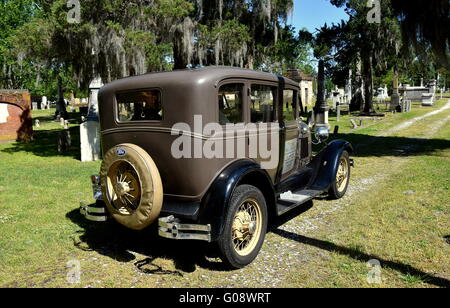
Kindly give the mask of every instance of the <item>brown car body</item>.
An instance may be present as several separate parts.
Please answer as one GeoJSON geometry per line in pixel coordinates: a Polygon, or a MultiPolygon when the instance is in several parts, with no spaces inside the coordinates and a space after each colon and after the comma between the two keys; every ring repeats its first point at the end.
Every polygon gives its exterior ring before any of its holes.
{"type": "MultiPolygon", "coordinates": [[[[180,136],[172,136],[172,127],[178,123],[185,123],[194,128],[194,115],[202,115],[204,123],[217,123],[219,119],[219,113],[217,101],[219,86],[229,83],[259,84],[270,85],[278,88],[281,78],[285,87],[299,92],[298,83],[289,79],[266,73],[234,68],[203,68],[150,74],[118,80],[103,87],[99,95],[99,108],[101,123],[102,149],[104,153],[117,144],[128,143],[136,144],[148,152],[155,161],[160,171],[163,184],[165,197],[193,201],[200,201],[205,195],[212,183],[226,167],[239,159],[174,159],[171,154],[171,145],[180,136]],[[118,116],[116,94],[147,89],[157,89],[161,91],[164,113],[163,121],[146,121],[119,123],[118,116]]],[[[248,105],[250,101],[245,94],[243,123],[249,123],[248,105]]],[[[199,138],[205,141],[209,136],[197,135],[192,135],[192,139],[199,138]]],[[[275,182],[276,170],[269,171],[271,179],[275,182]]]]}
{"type": "MultiPolygon", "coordinates": [[[[175,228],[182,226],[163,220],[168,216],[183,221],[197,224],[186,227],[191,229],[200,226],[199,230],[208,232],[207,236],[200,238],[209,241],[217,241],[224,232],[223,218],[235,190],[240,185],[251,185],[262,191],[266,203],[269,217],[279,216],[330,190],[335,185],[340,161],[342,157],[353,151],[348,141],[336,140],[327,145],[313,158],[312,153],[312,135],[309,126],[301,120],[300,115],[303,110],[299,93],[298,83],[287,78],[273,74],[235,68],[219,67],[212,67],[169,72],[155,73],[118,80],[103,87],[99,93],[99,112],[101,128],[102,150],[106,153],[120,144],[132,144],[141,148],[149,154],[154,161],[160,173],[164,194],[160,223],[163,228],[162,236],[178,239],[183,239],[175,228]],[[174,134],[174,126],[182,122],[195,128],[194,117],[201,115],[203,124],[212,123],[221,123],[218,103],[219,89],[226,84],[238,84],[242,86],[242,124],[251,123],[252,85],[268,86],[273,90],[272,94],[274,103],[271,123],[276,123],[276,132],[279,136],[279,156],[275,167],[267,170],[261,168],[262,159],[238,156],[234,158],[175,158],[172,152],[172,146],[181,134],[188,137],[193,143],[197,141],[203,143],[213,138],[223,137],[188,131],[180,131],[174,134]],[[162,107],[161,119],[154,120],[132,121],[123,122],[119,121],[118,98],[130,96],[137,92],[159,90],[162,107]],[[284,118],[286,104],[283,97],[284,90],[293,91],[293,116],[288,120],[284,118]],[[295,200],[286,200],[286,193],[298,193],[295,200]]],[[[236,127],[234,139],[245,138],[248,145],[250,132],[245,132],[242,136],[237,132],[242,128],[236,127]]],[[[270,135],[271,129],[257,130],[256,134],[270,135]]],[[[201,239],[196,235],[191,235],[191,239],[201,239]]]]}

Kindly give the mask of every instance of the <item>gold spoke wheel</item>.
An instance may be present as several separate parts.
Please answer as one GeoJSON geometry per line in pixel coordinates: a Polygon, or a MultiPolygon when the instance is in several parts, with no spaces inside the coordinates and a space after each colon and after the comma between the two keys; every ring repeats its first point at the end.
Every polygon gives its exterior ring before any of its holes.
{"type": "Polygon", "coordinates": [[[258,243],[262,228],[262,216],[261,209],[257,201],[249,199],[243,202],[239,208],[234,218],[232,228],[232,240],[234,249],[239,256],[248,256],[255,248],[258,243]]]}
{"type": "Polygon", "coordinates": [[[108,198],[112,205],[121,213],[125,215],[131,215],[139,206],[141,198],[141,185],[139,177],[136,171],[132,165],[126,161],[117,161],[109,170],[107,178],[108,188],[108,198]]]}
{"type": "Polygon", "coordinates": [[[339,192],[343,192],[346,188],[349,180],[349,166],[348,161],[345,157],[341,157],[338,170],[336,177],[336,185],[339,192]]]}

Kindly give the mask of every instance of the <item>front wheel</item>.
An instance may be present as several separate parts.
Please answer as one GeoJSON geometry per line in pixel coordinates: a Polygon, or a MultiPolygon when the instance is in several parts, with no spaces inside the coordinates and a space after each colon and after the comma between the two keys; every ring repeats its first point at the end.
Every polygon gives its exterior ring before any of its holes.
{"type": "Polygon", "coordinates": [[[255,260],[263,244],[267,228],[267,223],[268,219],[266,202],[264,197],[260,190],[253,186],[247,185],[242,185],[237,187],[231,199],[225,218],[224,227],[224,231],[218,242],[222,260],[230,267],[238,269],[246,266],[255,260]]]}
{"type": "Polygon", "coordinates": [[[350,158],[348,151],[344,151],[340,158],[337,172],[335,178],[329,191],[329,194],[332,199],[340,199],[345,196],[349,185],[351,171],[350,158]]]}

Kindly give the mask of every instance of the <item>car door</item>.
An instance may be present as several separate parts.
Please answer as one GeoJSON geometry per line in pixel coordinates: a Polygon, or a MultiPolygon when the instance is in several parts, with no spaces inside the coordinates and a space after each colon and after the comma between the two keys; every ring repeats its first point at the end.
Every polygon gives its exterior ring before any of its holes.
{"type": "Polygon", "coordinates": [[[249,82],[248,112],[249,116],[247,128],[248,132],[248,149],[249,157],[260,163],[262,168],[266,170],[274,181],[278,171],[279,159],[279,123],[277,115],[278,87],[277,83],[269,82],[249,82]]]}
{"type": "Polygon", "coordinates": [[[298,93],[297,89],[291,88],[283,88],[279,94],[280,100],[279,112],[280,130],[280,164],[279,168],[281,182],[296,172],[297,172],[299,164],[299,155],[298,155],[300,147],[299,141],[300,133],[300,127],[298,119],[299,110],[298,93]]]}

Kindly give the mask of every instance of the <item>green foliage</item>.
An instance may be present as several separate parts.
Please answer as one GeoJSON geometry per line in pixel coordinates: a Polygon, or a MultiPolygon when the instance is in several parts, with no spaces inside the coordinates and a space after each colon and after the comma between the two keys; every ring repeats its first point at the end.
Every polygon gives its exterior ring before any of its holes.
{"type": "Polygon", "coordinates": [[[14,76],[3,74],[2,79],[11,83],[3,87],[11,87],[13,77],[16,87],[27,87],[35,94],[52,93],[56,92],[56,78],[62,76],[67,91],[85,90],[91,79],[99,75],[106,82],[122,77],[154,71],[169,70],[174,68],[184,68],[186,64],[219,65],[229,65],[269,70],[275,72],[281,72],[293,67],[301,68],[307,73],[313,73],[314,67],[311,63],[312,55],[309,34],[303,31],[297,36],[294,28],[285,25],[289,13],[293,6],[293,0],[279,0],[255,1],[243,0],[233,1],[161,0],[149,1],[91,0],[81,1],[81,23],[69,23],[67,17],[68,9],[66,0],[46,1],[29,1],[12,0],[2,2],[2,11],[10,10],[9,17],[2,20],[2,35],[9,37],[2,41],[2,54],[9,55],[7,67],[14,71],[14,76]],[[28,4],[28,11],[22,8],[28,4]],[[4,41],[8,44],[5,51],[4,41]]]}

